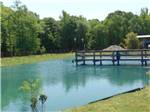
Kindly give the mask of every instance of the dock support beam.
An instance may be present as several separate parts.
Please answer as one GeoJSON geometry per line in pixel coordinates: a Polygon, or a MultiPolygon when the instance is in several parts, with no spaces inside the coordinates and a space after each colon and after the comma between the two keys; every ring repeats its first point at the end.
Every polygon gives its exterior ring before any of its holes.
{"type": "Polygon", "coordinates": [[[77,67],[78,65],[78,60],[77,55],[77,51],[75,51],[75,61],[77,67]]]}
{"type": "Polygon", "coordinates": [[[93,53],[93,61],[95,67],[95,50],[93,53]]]}
{"type": "Polygon", "coordinates": [[[85,51],[84,51],[82,56],[83,64],[84,66],[85,64],[85,51]]]}
{"type": "Polygon", "coordinates": [[[115,55],[113,51],[112,53],[112,62],[114,66],[115,64],[115,55]]]}
{"type": "MultiPolygon", "coordinates": [[[[147,57],[147,51],[145,49],[145,58],[148,58],[147,57]]],[[[147,60],[145,59],[145,66],[147,66],[147,60]]]]}
{"type": "Polygon", "coordinates": [[[119,60],[117,60],[117,66],[121,65],[120,64],[119,60]]]}
{"type": "Polygon", "coordinates": [[[143,61],[144,63],[143,56],[143,51],[141,51],[141,64],[143,67],[143,61]]]}
{"type": "Polygon", "coordinates": [[[145,66],[147,66],[147,60],[145,60],[145,66]]]}
{"type": "Polygon", "coordinates": [[[117,66],[121,65],[120,64],[120,52],[118,51],[116,51],[116,54],[117,66]]]}
{"type": "Polygon", "coordinates": [[[100,66],[102,66],[102,52],[100,50],[100,66]]]}

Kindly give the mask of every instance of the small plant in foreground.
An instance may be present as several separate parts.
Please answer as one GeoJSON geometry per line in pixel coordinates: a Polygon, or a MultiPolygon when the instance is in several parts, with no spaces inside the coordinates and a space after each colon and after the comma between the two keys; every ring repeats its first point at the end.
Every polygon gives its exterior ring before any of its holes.
{"type": "Polygon", "coordinates": [[[41,94],[39,100],[41,101],[42,107],[42,112],[44,111],[44,110],[43,106],[47,99],[47,96],[43,94],[41,94]]]}
{"type": "Polygon", "coordinates": [[[39,112],[37,107],[38,103],[38,95],[39,97],[39,101],[40,100],[42,105],[42,109],[41,112],[44,112],[44,108],[43,107],[45,106],[43,106],[47,99],[47,96],[43,94],[42,94],[39,96],[40,92],[40,90],[41,86],[39,85],[41,85],[39,80],[37,78],[36,80],[28,81],[23,81],[23,82],[20,88],[19,89],[26,93],[29,93],[31,97],[30,99],[31,103],[31,106],[32,112],[39,112]]]}

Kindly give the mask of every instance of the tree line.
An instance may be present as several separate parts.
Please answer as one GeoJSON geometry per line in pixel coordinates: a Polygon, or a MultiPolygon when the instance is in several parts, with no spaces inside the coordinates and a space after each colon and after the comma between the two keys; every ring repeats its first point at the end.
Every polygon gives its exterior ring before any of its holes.
{"type": "Polygon", "coordinates": [[[71,15],[65,11],[62,11],[62,15],[61,15],[59,20],[55,20],[54,18],[50,17],[40,19],[38,15],[33,12],[28,10],[26,6],[19,3],[20,2],[15,2],[14,7],[6,7],[1,1],[1,56],[20,56],[24,55],[37,54],[57,52],[68,52],[73,51],[77,49],[102,49],[114,44],[119,45],[123,47],[128,47],[127,42],[134,39],[128,39],[128,36],[132,37],[134,34],[129,35],[128,33],[133,32],[139,35],[144,34],[150,34],[150,13],[148,12],[148,8],[142,8],[140,14],[138,15],[131,12],[126,12],[118,10],[109,14],[102,22],[97,19],[88,20],[82,16],[75,16],[71,15]]]}

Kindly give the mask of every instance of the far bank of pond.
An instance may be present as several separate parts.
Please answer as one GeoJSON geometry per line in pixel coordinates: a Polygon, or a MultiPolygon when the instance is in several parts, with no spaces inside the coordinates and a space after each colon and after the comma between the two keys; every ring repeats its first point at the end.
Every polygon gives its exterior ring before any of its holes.
{"type": "Polygon", "coordinates": [[[150,105],[149,107],[150,101],[150,86],[147,86],[147,87],[139,91],[134,92],[132,93],[128,93],[113,97],[109,99],[103,101],[99,101],[94,103],[79,107],[71,109],[66,110],[66,112],[150,112],[150,105]]]}
{"type": "Polygon", "coordinates": [[[1,66],[11,66],[21,64],[26,64],[39,62],[48,60],[53,59],[62,59],[67,58],[75,55],[72,55],[75,53],[60,53],[58,54],[50,54],[36,55],[22,56],[18,57],[20,56],[16,57],[11,57],[1,58],[1,66]]]}

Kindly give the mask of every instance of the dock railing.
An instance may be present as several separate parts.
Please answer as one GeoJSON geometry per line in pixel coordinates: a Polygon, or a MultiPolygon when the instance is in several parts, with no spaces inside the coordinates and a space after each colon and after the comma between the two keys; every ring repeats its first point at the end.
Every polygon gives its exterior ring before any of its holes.
{"type": "Polygon", "coordinates": [[[75,55],[75,59],[76,65],[86,65],[87,62],[92,62],[92,63],[94,66],[98,64],[96,63],[99,63],[99,65],[103,65],[103,62],[110,61],[108,62],[112,62],[112,65],[120,65],[120,62],[125,61],[139,61],[142,66],[145,65],[145,66],[148,65],[148,61],[150,61],[150,49],[129,49],[127,50],[112,50],[114,51],[110,50],[88,50],[76,51],[75,55]]]}

